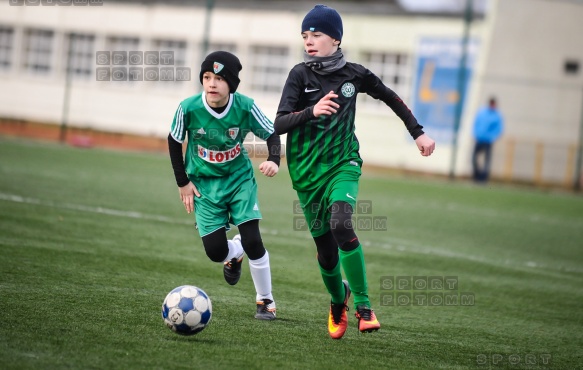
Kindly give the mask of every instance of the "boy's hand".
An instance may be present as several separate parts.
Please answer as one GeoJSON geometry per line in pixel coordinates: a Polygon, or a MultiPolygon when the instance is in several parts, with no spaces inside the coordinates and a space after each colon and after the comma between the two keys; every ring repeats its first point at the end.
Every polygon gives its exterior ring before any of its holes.
{"type": "Polygon", "coordinates": [[[415,139],[416,144],[419,149],[422,156],[430,156],[433,152],[435,149],[435,142],[430,137],[425,134],[424,134],[415,139]]]}
{"type": "Polygon", "coordinates": [[[331,91],[321,99],[316,104],[313,109],[313,116],[318,117],[323,114],[326,115],[331,115],[337,112],[337,108],[341,107],[330,99],[338,98],[338,95],[331,91]]]}
{"type": "Polygon", "coordinates": [[[188,184],[182,187],[179,187],[179,192],[181,200],[183,203],[188,214],[194,211],[194,196],[199,197],[201,196],[195,185],[191,181],[188,184]]]}
{"type": "Polygon", "coordinates": [[[259,169],[264,175],[268,177],[272,177],[276,175],[278,172],[278,165],[272,161],[264,161],[259,165],[259,169]]]}

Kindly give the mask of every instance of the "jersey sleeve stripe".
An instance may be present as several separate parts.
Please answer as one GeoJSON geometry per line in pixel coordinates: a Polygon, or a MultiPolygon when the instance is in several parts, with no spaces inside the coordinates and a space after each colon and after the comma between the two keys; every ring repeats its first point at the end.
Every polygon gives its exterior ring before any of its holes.
{"type": "Polygon", "coordinates": [[[172,137],[179,143],[183,143],[184,139],[184,120],[182,107],[180,104],[179,106],[176,113],[175,119],[175,123],[174,128],[171,133],[172,137]]]}
{"type": "Polygon", "coordinates": [[[258,107],[254,104],[253,103],[252,109],[252,113],[256,120],[261,126],[264,130],[270,134],[274,133],[274,128],[272,123],[271,122],[258,107]]]}

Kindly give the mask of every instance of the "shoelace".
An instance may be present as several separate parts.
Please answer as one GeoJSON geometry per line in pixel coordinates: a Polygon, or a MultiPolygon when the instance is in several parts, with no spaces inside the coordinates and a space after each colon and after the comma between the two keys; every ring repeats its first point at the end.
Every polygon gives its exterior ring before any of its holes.
{"type": "Polygon", "coordinates": [[[332,314],[333,320],[335,324],[339,324],[341,320],[342,311],[345,307],[347,312],[348,310],[349,312],[349,307],[343,304],[337,304],[331,303],[332,309],[332,314]]]}
{"type": "Polygon", "coordinates": [[[262,312],[268,311],[268,305],[272,303],[274,301],[272,301],[268,299],[263,299],[262,302],[263,302],[261,310],[264,311],[262,312]]]}
{"type": "Polygon", "coordinates": [[[365,320],[366,321],[370,321],[371,319],[371,309],[367,308],[360,308],[358,311],[358,316],[359,314],[360,318],[365,320]]]}
{"type": "Polygon", "coordinates": [[[239,261],[235,258],[232,259],[225,263],[229,268],[233,268],[234,263],[238,262],[239,261]]]}

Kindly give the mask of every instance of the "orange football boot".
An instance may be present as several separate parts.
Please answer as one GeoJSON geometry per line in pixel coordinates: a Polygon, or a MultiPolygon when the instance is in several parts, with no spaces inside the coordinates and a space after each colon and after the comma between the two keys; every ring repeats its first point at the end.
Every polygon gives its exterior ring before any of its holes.
{"type": "Polygon", "coordinates": [[[343,280],[343,284],[345,289],[345,298],[343,304],[337,304],[331,303],[328,321],[328,328],[329,334],[332,339],[341,339],[347,330],[348,322],[347,314],[348,308],[347,303],[351,293],[348,282],[345,280],[343,280]]]}
{"type": "Polygon", "coordinates": [[[361,333],[369,333],[380,329],[380,325],[373,310],[368,307],[364,305],[358,305],[356,311],[355,315],[358,320],[358,328],[361,333]]]}

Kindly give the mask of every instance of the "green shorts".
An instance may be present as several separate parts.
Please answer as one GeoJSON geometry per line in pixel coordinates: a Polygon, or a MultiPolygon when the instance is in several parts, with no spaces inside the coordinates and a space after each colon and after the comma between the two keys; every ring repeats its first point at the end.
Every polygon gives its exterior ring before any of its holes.
{"type": "Polygon", "coordinates": [[[330,227],[329,223],[331,214],[329,208],[335,202],[342,201],[350,204],[355,210],[358,194],[359,180],[361,173],[360,167],[349,165],[342,168],[318,188],[306,192],[299,191],[297,192],[300,204],[304,213],[306,224],[313,238],[323,235],[329,231],[330,227]]]}
{"type": "Polygon", "coordinates": [[[245,168],[226,177],[212,178],[195,178],[191,179],[201,195],[199,198],[195,197],[194,203],[195,209],[194,213],[198,230],[201,237],[209,234],[223,227],[229,230],[231,223],[237,226],[247,221],[262,218],[258,205],[257,192],[257,185],[252,168],[245,168]]]}

